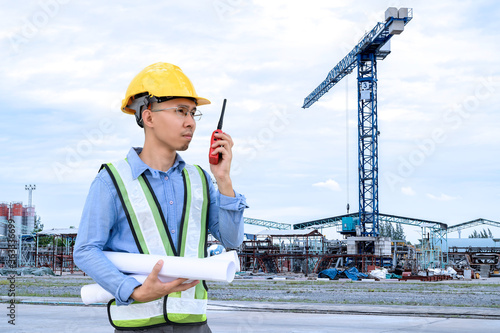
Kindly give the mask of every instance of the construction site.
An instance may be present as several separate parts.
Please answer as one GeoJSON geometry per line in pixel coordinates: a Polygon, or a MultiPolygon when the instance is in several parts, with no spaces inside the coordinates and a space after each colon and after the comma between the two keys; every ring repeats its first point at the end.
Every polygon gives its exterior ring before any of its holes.
{"type": "MultiPolygon", "coordinates": [[[[500,305],[497,286],[500,282],[500,239],[484,233],[481,237],[468,237],[465,231],[480,228],[500,228],[500,222],[482,217],[452,225],[444,222],[387,214],[379,210],[379,139],[377,90],[384,82],[377,79],[377,63],[391,55],[390,41],[393,37],[404,38],[404,29],[410,29],[413,16],[413,9],[388,7],[384,19],[360,37],[358,42],[327,74],[325,79],[305,97],[302,108],[307,109],[318,101],[348,75],[357,76],[357,166],[352,168],[357,172],[357,208],[353,213],[348,201],[345,213],[314,220],[278,222],[264,219],[244,217],[244,223],[258,232],[245,231],[243,243],[236,249],[220,249],[221,244],[213,235],[208,235],[208,252],[219,247],[219,251],[237,250],[240,269],[229,287],[223,283],[214,283],[210,286],[216,302],[209,304],[214,312],[226,310],[224,301],[242,302],[246,301],[271,302],[268,308],[253,304],[249,311],[306,312],[298,305],[280,305],[280,302],[334,303],[382,305],[380,312],[390,317],[392,310],[382,308],[387,305],[429,306],[471,306],[456,303],[459,296],[465,302],[458,285],[443,286],[438,283],[470,283],[490,296],[481,300],[472,300],[474,306],[497,309],[500,305]],[[451,290],[449,301],[434,298],[426,303],[419,299],[424,289],[431,299],[434,287],[444,295],[451,290]],[[409,242],[404,234],[409,230],[418,233],[417,242],[409,242]],[[325,290],[335,283],[342,290],[328,294],[325,290]],[[364,300],[355,299],[356,292],[362,289],[364,300]],[[354,281],[367,284],[361,287],[349,284],[354,281]],[[410,284],[427,284],[420,289],[410,284]],[[374,299],[370,301],[370,292],[374,292],[374,299]],[[393,283],[380,287],[376,284],[393,283]]],[[[25,304],[44,304],[53,302],[42,297],[67,297],[69,305],[82,305],[78,293],[81,286],[92,281],[75,263],[73,253],[79,227],[45,229],[35,209],[32,195],[37,185],[26,185],[28,204],[18,201],[0,203],[0,275],[19,277],[18,295],[43,299],[25,299],[25,304]],[[51,279],[62,285],[59,296],[52,288],[51,279]],[[24,275],[40,284],[40,292],[34,289],[24,275]]],[[[500,319],[499,315],[489,313],[475,317],[469,313],[447,313],[434,309],[424,313],[403,311],[398,315],[433,316],[457,316],[461,318],[500,319]]],[[[331,314],[345,314],[347,310],[319,307],[306,313],[331,314]]],[[[245,307],[239,303],[233,306],[241,311],[245,307]]],[[[372,309],[363,309],[364,313],[373,315],[372,309]]],[[[94,306],[106,306],[97,302],[94,306]]]]}
{"type": "MultiPolygon", "coordinates": [[[[385,13],[385,21],[377,23],[374,28],[363,36],[358,43],[328,74],[326,79],[305,98],[303,108],[309,108],[346,76],[357,71],[358,99],[358,157],[359,189],[358,212],[349,214],[349,203],[347,203],[347,214],[311,221],[297,223],[275,222],[245,217],[245,224],[262,226],[264,230],[247,235],[238,252],[243,272],[275,274],[298,273],[312,277],[329,268],[344,269],[355,267],[359,272],[367,274],[376,269],[384,269],[402,279],[438,279],[438,275],[451,278],[447,268],[453,268],[453,276],[471,279],[478,277],[500,277],[500,239],[491,238],[479,240],[474,244],[451,238],[452,233],[483,225],[500,228],[500,222],[481,218],[451,226],[441,222],[390,215],[379,212],[378,175],[378,145],[377,86],[377,62],[383,60],[391,53],[390,44],[391,37],[401,35],[414,16],[412,9],[389,7],[385,13]],[[421,232],[417,244],[409,244],[403,239],[394,239],[380,233],[382,224],[391,228],[405,226],[418,228],[421,232]],[[320,231],[333,227],[342,238],[334,240],[327,239],[320,231]]],[[[22,202],[0,203],[0,267],[10,267],[15,262],[16,267],[50,267],[56,274],[73,273],[78,270],[73,261],[72,252],[78,228],[44,230],[36,216],[31,197],[37,185],[25,185],[29,194],[28,205],[23,206],[22,202]],[[15,249],[16,257],[14,262],[12,254],[15,249]]],[[[217,241],[213,239],[208,244],[213,245],[217,241]]]]}
{"type": "MultiPolygon", "coordinates": [[[[492,238],[449,238],[447,234],[480,225],[500,227],[500,222],[482,219],[466,222],[449,227],[445,223],[418,220],[380,214],[379,220],[394,224],[399,223],[420,227],[422,236],[417,244],[410,244],[403,240],[393,239],[389,237],[355,236],[357,214],[353,214],[306,222],[293,225],[249,218],[244,218],[246,224],[266,227],[262,231],[252,234],[246,234],[242,245],[237,249],[242,272],[251,275],[258,273],[266,275],[317,277],[320,272],[332,268],[343,270],[354,267],[360,272],[368,274],[377,269],[384,269],[401,280],[439,281],[445,279],[473,279],[493,277],[500,277],[500,239],[492,238]],[[318,229],[321,228],[335,228],[341,234],[346,234],[344,239],[328,240],[318,229]],[[448,268],[454,269],[451,275],[448,268]]],[[[83,274],[73,262],[73,250],[78,228],[66,229],[55,229],[16,235],[15,240],[8,241],[7,236],[2,236],[0,242],[0,267],[14,269],[31,268],[50,268],[56,275],[83,274]]],[[[20,203],[9,205],[17,210],[10,209],[6,203],[2,212],[18,212],[20,203]]],[[[4,215],[5,226],[16,221],[8,215],[4,215]]],[[[211,235],[208,242],[209,246],[219,244],[211,235]]],[[[24,224],[21,217],[16,217],[20,224],[24,224]]],[[[34,211],[34,206],[29,210],[26,206],[23,210],[34,211]]]]}

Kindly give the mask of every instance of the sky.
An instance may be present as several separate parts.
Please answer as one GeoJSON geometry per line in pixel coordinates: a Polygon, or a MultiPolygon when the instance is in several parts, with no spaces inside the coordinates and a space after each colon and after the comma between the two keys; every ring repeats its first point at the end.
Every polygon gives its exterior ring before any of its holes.
{"type": "MultiPolygon", "coordinates": [[[[37,184],[32,198],[45,229],[78,226],[88,189],[101,164],[125,157],[130,147],[142,146],[144,138],[133,117],[120,112],[121,101],[132,78],[146,66],[159,61],[177,64],[193,82],[199,95],[211,99],[212,105],[199,107],[203,113],[189,150],[180,154],[188,163],[197,164],[208,170],[208,143],[212,132],[216,127],[223,99],[228,99],[223,129],[234,138],[232,177],[235,190],[246,196],[249,207],[244,216],[290,224],[345,214],[348,202],[352,212],[358,211],[357,132],[357,93],[355,73],[348,75],[309,109],[301,109],[305,97],[325,79],[328,73],[378,21],[383,21],[386,7],[413,7],[413,20],[391,42],[391,54],[378,64],[379,170],[379,205],[380,213],[437,221],[451,225],[479,218],[500,221],[497,205],[500,199],[500,112],[500,69],[498,64],[500,3],[493,1],[332,1],[328,0],[294,1],[277,0],[107,1],[41,0],[10,3],[0,12],[0,94],[2,118],[0,125],[0,198],[1,202],[29,201],[25,185],[37,184]]],[[[418,236],[418,230],[405,229],[410,240],[418,236]]],[[[495,236],[500,237],[500,228],[490,227],[495,236]]],[[[332,239],[341,237],[333,231],[332,239]]]]}

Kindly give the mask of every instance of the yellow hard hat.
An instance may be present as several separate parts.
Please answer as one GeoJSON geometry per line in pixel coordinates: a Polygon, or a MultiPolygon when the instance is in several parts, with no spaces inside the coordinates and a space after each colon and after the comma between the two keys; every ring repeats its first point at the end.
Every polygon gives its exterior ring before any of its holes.
{"type": "Polygon", "coordinates": [[[182,71],[179,67],[168,63],[159,62],[151,65],[143,69],[131,82],[127,90],[125,98],[122,102],[122,111],[128,114],[135,114],[137,111],[128,107],[132,102],[136,95],[145,93],[150,96],[163,97],[180,97],[195,98],[197,105],[204,105],[212,103],[209,100],[198,96],[193,85],[189,79],[182,71]]]}

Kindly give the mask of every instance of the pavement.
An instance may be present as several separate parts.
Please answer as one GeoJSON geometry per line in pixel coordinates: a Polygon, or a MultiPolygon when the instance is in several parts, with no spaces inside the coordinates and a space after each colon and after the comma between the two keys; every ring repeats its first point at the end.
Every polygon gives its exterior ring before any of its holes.
{"type": "MultiPolygon", "coordinates": [[[[467,332],[498,332],[500,325],[500,314],[498,309],[476,308],[407,307],[397,306],[333,305],[316,304],[288,303],[229,302],[210,302],[207,315],[209,325],[214,333],[267,332],[279,333],[290,332],[319,332],[346,331],[363,333],[404,332],[412,333],[417,332],[435,333],[452,332],[456,333],[467,332]]],[[[110,333],[114,331],[108,322],[106,310],[103,305],[93,306],[76,305],[78,299],[49,299],[50,303],[43,304],[43,298],[33,297],[16,304],[14,326],[8,323],[7,303],[0,304],[7,315],[0,316],[0,332],[27,332],[31,333],[54,332],[64,332],[77,333],[81,332],[110,333]]]]}
{"type": "MultiPolygon", "coordinates": [[[[370,315],[401,316],[428,317],[472,318],[483,319],[491,319],[500,320],[500,309],[496,308],[474,307],[425,306],[375,305],[338,304],[316,303],[278,302],[227,301],[208,301],[208,311],[241,311],[264,312],[280,312],[322,314],[370,315]]],[[[97,303],[87,306],[83,304],[80,298],[60,297],[40,297],[18,296],[15,301],[20,304],[33,305],[83,306],[86,307],[105,307],[106,303],[97,303]]],[[[5,296],[0,296],[0,302],[7,302],[11,299],[5,296]]]]}

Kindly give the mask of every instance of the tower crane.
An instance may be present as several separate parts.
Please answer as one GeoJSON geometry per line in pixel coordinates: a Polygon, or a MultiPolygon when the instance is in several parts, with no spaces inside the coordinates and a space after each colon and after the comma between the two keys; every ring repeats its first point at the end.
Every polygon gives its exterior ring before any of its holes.
{"type": "Polygon", "coordinates": [[[325,80],[305,98],[302,108],[308,108],[317,101],[342,79],[357,67],[358,105],[358,150],[359,192],[359,212],[358,227],[362,236],[379,236],[379,212],[378,189],[378,144],[377,89],[377,72],[376,61],[385,59],[390,52],[390,40],[394,35],[402,33],[406,24],[413,18],[413,9],[389,7],[385,13],[385,22],[380,22],[370,31],[363,36],[361,40],[328,74],[325,80]]]}

